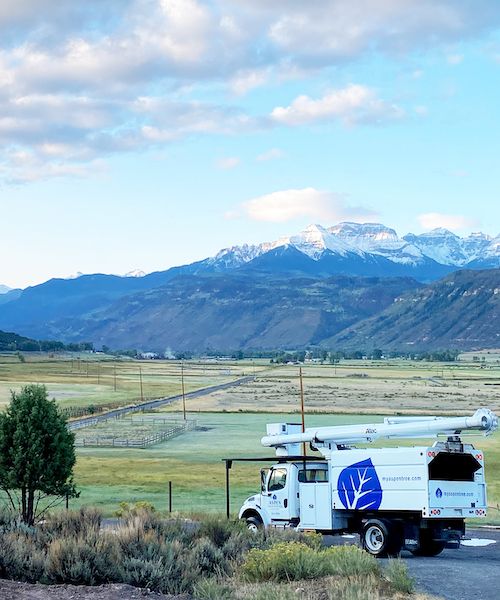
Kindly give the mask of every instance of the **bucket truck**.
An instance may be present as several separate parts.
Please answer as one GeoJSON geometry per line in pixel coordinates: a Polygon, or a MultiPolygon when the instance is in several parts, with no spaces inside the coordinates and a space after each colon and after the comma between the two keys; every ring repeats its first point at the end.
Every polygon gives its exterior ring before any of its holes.
{"type": "Polygon", "coordinates": [[[397,555],[404,547],[417,555],[435,556],[446,547],[458,547],[465,532],[464,518],[485,517],[487,506],[483,452],[461,439],[460,432],[469,431],[490,435],[498,426],[498,418],[489,409],[481,408],[469,417],[386,417],[383,423],[308,428],[303,431],[301,425],[282,423],[269,424],[261,445],[275,449],[277,458],[272,468],[261,470],[261,491],[245,501],[239,513],[251,530],[260,527],[293,527],[300,531],[314,531],[324,533],[356,533],[360,535],[362,546],[371,554],[377,556],[397,555]],[[385,439],[423,438],[445,436],[430,446],[371,448],[357,448],[352,445],[385,439]],[[301,450],[304,443],[322,456],[304,455],[301,450]]]}

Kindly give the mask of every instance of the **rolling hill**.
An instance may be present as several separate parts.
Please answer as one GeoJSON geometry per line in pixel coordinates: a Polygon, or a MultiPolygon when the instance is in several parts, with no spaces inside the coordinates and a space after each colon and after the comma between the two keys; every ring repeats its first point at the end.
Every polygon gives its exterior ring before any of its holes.
{"type": "Polygon", "coordinates": [[[454,348],[464,350],[473,350],[500,347],[500,268],[490,270],[476,271],[466,270],[457,272],[427,286],[416,289],[400,297],[389,307],[374,316],[349,327],[325,341],[328,345],[345,348],[371,348],[421,350],[444,348],[454,348]]]}
{"type": "Polygon", "coordinates": [[[208,348],[223,350],[243,348],[293,348],[318,344],[361,319],[374,315],[393,303],[395,297],[420,286],[415,280],[400,278],[365,278],[342,276],[320,279],[259,276],[218,274],[210,276],[180,276],[160,288],[120,299],[107,309],[82,319],[71,319],[56,322],[50,334],[68,340],[92,339],[97,346],[104,344],[116,348],[127,348],[131,347],[161,351],[166,349],[204,351],[208,348]]]}

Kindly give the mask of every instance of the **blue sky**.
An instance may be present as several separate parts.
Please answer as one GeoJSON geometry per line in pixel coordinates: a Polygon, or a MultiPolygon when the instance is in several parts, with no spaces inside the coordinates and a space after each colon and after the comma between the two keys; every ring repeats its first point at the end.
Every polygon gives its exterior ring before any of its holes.
{"type": "Polygon", "coordinates": [[[500,118],[500,2],[484,0],[107,0],[67,1],[21,0],[0,6],[0,207],[2,217],[0,283],[24,287],[53,277],[82,272],[124,273],[138,267],[147,272],[203,258],[231,245],[272,240],[316,222],[328,226],[343,220],[384,222],[402,234],[444,226],[462,235],[479,230],[496,237],[500,232],[500,118]]]}

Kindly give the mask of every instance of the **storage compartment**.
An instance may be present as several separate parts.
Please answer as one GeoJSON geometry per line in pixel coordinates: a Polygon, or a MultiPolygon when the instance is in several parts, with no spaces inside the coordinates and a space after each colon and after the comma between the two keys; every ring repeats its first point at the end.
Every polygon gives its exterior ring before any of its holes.
{"type": "Polygon", "coordinates": [[[439,452],[428,465],[429,473],[429,480],[434,481],[454,481],[473,482],[475,473],[481,468],[481,464],[471,454],[465,453],[457,453],[439,452]]]}

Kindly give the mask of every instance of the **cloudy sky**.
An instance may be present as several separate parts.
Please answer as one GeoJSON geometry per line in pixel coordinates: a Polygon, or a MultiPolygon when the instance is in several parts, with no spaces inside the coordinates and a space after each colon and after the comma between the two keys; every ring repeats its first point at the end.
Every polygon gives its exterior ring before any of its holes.
{"type": "Polygon", "coordinates": [[[272,240],[316,222],[328,226],[342,220],[384,222],[402,234],[443,226],[464,235],[479,229],[494,236],[500,232],[500,3],[496,0],[201,0],[18,0],[0,3],[0,168],[1,250],[0,283],[21,287],[79,271],[124,273],[136,268],[151,271],[200,259],[232,244],[272,240]]]}

